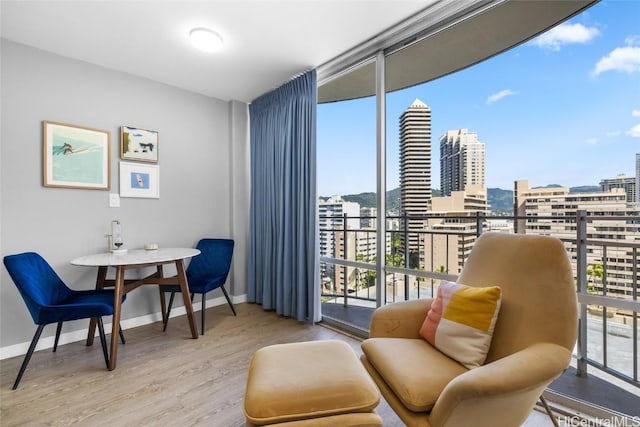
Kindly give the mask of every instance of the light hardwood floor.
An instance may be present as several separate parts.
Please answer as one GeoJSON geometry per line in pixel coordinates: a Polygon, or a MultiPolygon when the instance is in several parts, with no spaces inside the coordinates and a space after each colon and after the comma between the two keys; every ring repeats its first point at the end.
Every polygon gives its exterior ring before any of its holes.
{"type": "MultiPolygon", "coordinates": [[[[1,361],[0,426],[219,426],[224,427],[245,426],[242,406],[248,361],[255,350],[270,344],[313,340],[338,339],[348,342],[360,355],[360,344],[358,340],[321,326],[312,326],[265,311],[257,304],[237,304],[238,317],[234,317],[227,305],[207,309],[205,336],[196,340],[189,338],[188,326],[184,316],[171,319],[164,334],[160,322],[124,331],[128,344],[119,346],[117,368],[107,372],[98,340],[92,348],[78,342],[60,346],[55,354],[46,349],[35,353],[17,391],[11,389],[23,356],[1,361]]],[[[403,426],[401,422],[382,399],[377,411],[382,416],[385,426],[403,426]]],[[[545,416],[534,411],[525,425],[531,427],[552,425],[545,416]]]]}

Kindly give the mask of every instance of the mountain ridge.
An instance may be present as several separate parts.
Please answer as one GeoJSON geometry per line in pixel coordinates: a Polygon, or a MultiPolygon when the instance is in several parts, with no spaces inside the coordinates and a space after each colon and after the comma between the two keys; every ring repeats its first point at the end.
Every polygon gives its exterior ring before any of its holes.
{"type": "MultiPolygon", "coordinates": [[[[512,214],[513,204],[513,191],[499,188],[488,188],[487,191],[488,202],[493,213],[505,213],[512,214]]],[[[356,202],[362,207],[376,208],[376,192],[362,192],[362,193],[342,195],[342,199],[349,202],[356,202]]],[[[386,203],[388,211],[397,210],[399,205],[400,191],[399,186],[387,192],[386,203]]],[[[601,187],[596,185],[583,185],[569,188],[570,193],[601,192],[601,187]]],[[[555,184],[550,184],[545,186],[533,187],[536,188],[547,188],[562,187],[561,185],[555,184]]],[[[433,197],[440,197],[442,192],[438,189],[432,189],[432,193],[433,197]]],[[[327,200],[330,196],[320,196],[320,199],[327,200]]]]}

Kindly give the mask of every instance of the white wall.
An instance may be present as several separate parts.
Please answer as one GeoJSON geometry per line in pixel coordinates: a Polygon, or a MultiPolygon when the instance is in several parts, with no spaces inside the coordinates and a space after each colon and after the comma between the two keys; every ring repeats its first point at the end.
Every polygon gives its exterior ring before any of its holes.
{"type": "MultiPolygon", "coordinates": [[[[2,39],[1,43],[0,218],[0,251],[2,256],[25,251],[36,251],[46,259],[69,286],[75,289],[94,288],[96,270],[69,265],[70,260],[81,255],[106,251],[106,232],[112,219],[120,219],[126,248],[139,248],[146,242],[156,242],[161,246],[194,246],[201,237],[232,237],[237,240],[230,290],[232,295],[245,295],[246,243],[248,216],[248,117],[246,105],[239,102],[226,102],[144,79],[56,55],[2,39]],[[107,191],[42,187],[42,120],[61,122],[111,131],[111,192],[119,192],[118,173],[120,126],[124,125],[159,131],[160,199],[121,198],[121,208],[109,208],[107,191]]],[[[35,329],[26,307],[3,266],[0,275],[0,348],[29,342],[35,329]]],[[[142,287],[131,293],[123,307],[123,319],[141,318],[159,312],[159,299],[156,287],[142,287]]],[[[63,332],[86,329],[86,320],[66,323],[63,332]]],[[[55,327],[45,328],[44,337],[53,335],[55,327]]],[[[210,296],[217,299],[219,290],[210,296]]]]}

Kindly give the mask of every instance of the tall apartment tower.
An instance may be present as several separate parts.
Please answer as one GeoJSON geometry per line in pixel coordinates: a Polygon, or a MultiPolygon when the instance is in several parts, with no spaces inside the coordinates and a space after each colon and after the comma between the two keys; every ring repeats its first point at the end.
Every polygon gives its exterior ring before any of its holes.
{"type": "Polygon", "coordinates": [[[353,229],[355,230],[360,228],[360,205],[355,202],[349,202],[345,201],[339,196],[332,196],[327,200],[319,199],[318,205],[319,217],[320,256],[337,257],[335,239],[336,230],[353,229]],[[344,223],[344,217],[345,213],[348,217],[346,227],[344,223]]]}
{"type": "Polygon", "coordinates": [[[448,130],[440,139],[441,188],[443,196],[449,196],[455,191],[464,191],[467,185],[477,185],[485,188],[485,144],[478,141],[477,133],[468,131],[468,129],[448,130]]]}
{"type": "Polygon", "coordinates": [[[623,189],[627,197],[627,202],[631,203],[635,203],[637,199],[637,177],[628,177],[624,174],[619,174],[616,178],[610,179],[604,179],[599,182],[603,192],[609,192],[616,188],[623,189]]]}
{"type": "MultiPolygon", "coordinates": [[[[430,208],[431,200],[431,111],[429,107],[417,98],[402,114],[399,119],[400,171],[400,214],[410,216],[425,215],[430,208]]],[[[403,247],[408,247],[410,252],[418,253],[420,244],[420,235],[416,232],[424,230],[424,220],[409,220],[407,224],[409,234],[408,239],[408,246],[403,243],[403,247]]],[[[402,229],[405,224],[401,224],[402,229]]]]}
{"type": "Polygon", "coordinates": [[[640,153],[636,153],[636,162],[635,185],[636,189],[635,193],[636,197],[635,202],[640,204],[640,153]]]}

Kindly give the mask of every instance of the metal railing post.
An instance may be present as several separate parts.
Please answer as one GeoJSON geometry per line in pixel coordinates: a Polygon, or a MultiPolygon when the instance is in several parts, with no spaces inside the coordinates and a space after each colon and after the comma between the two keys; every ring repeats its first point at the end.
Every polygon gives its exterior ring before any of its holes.
{"type": "MultiPolygon", "coordinates": [[[[632,329],[633,327],[633,359],[635,362],[632,367],[633,371],[633,378],[636,383],[639,379],[638,374],[638,366],[639,362],[638,353],[639,349],[638,348],[638,319],[637,312],[633,312],[632,329]]],[[[633,264],[632,265],[632,299],[636,302],[638,299],[638,266],[636,260],[638,260],[638,253],[637,248],[633,248],[632,255],[633,264]]]]}
{"type": "MultiPolygon", "coordinates": [[[[403,229],[405,238],[404,262],[406,270],[410,268],[410,251],[409,246],[408,225],[406,211],[404,215],[405,220],[403,229]]],[[[404,300],[408,300],[409,284],[409,277],[406,273],[404,276],[404,300]]]]}
{"type": "MultiPolygon", "coordinates": [[[[343,247],[344,259],[347,260],[348,258],[348,251],[347,253],[348,246],[348,242],[347,221],[348,217],[347,213],[343,213],[343,247]]],[[[343,294],[343,299],[344,297],[343,306],[346,308],[348,305],[347,301],[348,295],[348,267],[344,265],[343,294]]]]}
{"type": "MultiPolygon", "coordinates": [[[[577,262],[576,270],[577,278],[577,293],[586,293],[587,289],[587,277],[586,273],[587,267],[587,247],[586,243],[587,237],[587,219],[585,210],[578,210],[576,213],[576,240],[577,262]]],[[[587,308],[585,303],[579,303],[579,317],[577,347],[577,376],[586,377],[587,373],[587,308]]]]}

